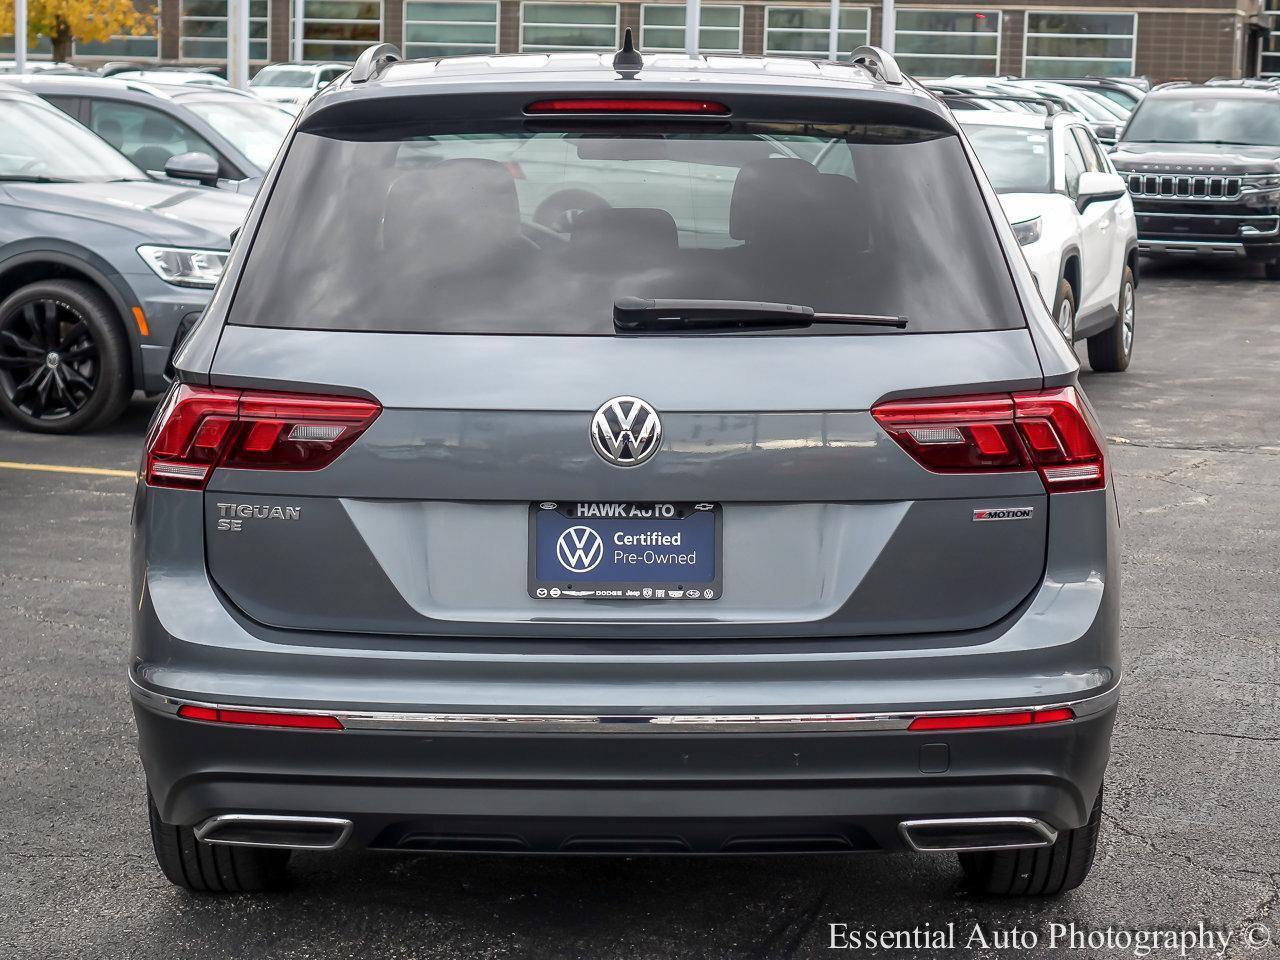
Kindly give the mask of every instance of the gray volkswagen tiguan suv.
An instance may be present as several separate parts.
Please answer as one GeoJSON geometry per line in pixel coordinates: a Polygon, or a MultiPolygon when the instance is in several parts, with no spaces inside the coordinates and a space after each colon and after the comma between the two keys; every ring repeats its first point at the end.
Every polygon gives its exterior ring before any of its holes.
{"type": "Polygon", "coordinates": [[[169,880],[196,891],[251,891],[279,882],[290,850],[612,853],[957,852],[971,889],[1002,895],[1054,895],[1082,882],[1092,862],[1120,676],[1115,504],[1102,435],[1077,384],[1077,361],[1049,318],[998,203],[949,111],[873,47],[842,64],[760,59],[569,55],[406,62],[382,44],[309,102],[261,191],[208,309],[176,357],[177,379],[149,432],[134,516],[134,630],[130,675],[156,855],[169,880]]]}

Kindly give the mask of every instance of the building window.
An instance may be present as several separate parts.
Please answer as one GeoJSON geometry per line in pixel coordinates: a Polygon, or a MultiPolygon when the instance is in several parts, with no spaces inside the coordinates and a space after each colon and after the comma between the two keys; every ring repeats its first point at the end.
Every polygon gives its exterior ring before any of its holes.
{"type": "Polygon", "coordinates": [[[1280,0],[1267,0],[1267,15],[1271,32],[1264,45],[1261,57],[1260,72],[1262,76],[1280,77],[1280,0]]]}
{"type": "Polygon", "coordinates": [[[526,52],[585,51],[608,51],[617,49],[619,9],[618,4],[593,4],[526,2],[521,5],[521,50],[526,52]]]}
{"type": "MultiPolygon", "coordinates": [[[[764,54],[774,56],[793,56],[825,59],[829,52],[830,7],[826,6],[787,6],[783,7],[766,7],[764,54]]],[[[857,47],[868,43],[870,13],[867,7],[841,9],[838,27],[838,51],[842,54],[849,54],[857,47]]]]}
{"type": "Polygon", "coordinates": [[[433,57],[492,54],[498,51],[499,5],[495,2],[472,2],[468,0],[453,2],[422,2],[418,0],[409,0],[405,4],[403,48],[407,57],[433,57]]]}
{"type": "Polygon", "coordinates": [[[1136,13],[1079,13],[1026,11],[1026,50],[1024,58],[1024,75],[1030,77],[1062,77],[1096,75],[1132,76],[1134,72],[1134,55],[1137,19],[1136,13]]]}
{"type": "MultiPolygon", "coordinates": [[[[227,0],[181,0],[180,13],[180,57],[186,60],[224,61],[228,58],[227,39],[227,0]]],[[[251,61],[265,62],[269,59],[268,40],[268,0],[250,0],[249,55],[251,61]]]]}
{"type": "Polygon", "coordinates": [[[302,29],[303,45],[302,56],[304,60],[322,60],[353,61],[370,45],[378,43],[382,37],[382,3],[378,0],[363,2],[359,0],[304,0],[303,24],[302,29]]]}
{"type": "MultiPolygon", "coordinates": [[[[642,8],[641,37],[641,50],[645,52],[683,52],[685,48],[686,7],[682,5],[666,4],[645,4],[642,8]]],[[[742,6],[704,5],[701,9],[699,32],[699,50],[703,53],[714,54],[721,53],[736,54],[742,51],[742,6]]]]}
{"type": "Polygon", "coordinates": [[[895,32],[895,56],[901,67],[912,74],[928,77],[943,77],[955,74],[995,76],[998,72],[1001,16],[999,11],[974,11],[901,8],[897,10],[895,32]]]}
{"type": "MultiPolygon", "coordinates": [[[[52,46],[50,40],[42,35],[37,38],[35,45],[27,49],[27,56],[29,60],[46,60],[52,58],[52,46]]],[[[7,59],[12,59],[16,51],[13,35],[2,35],[0,39],[0,57],[7,59]]]]}
{"type": "Polygon", "coordinates": [[[135,9],[140,13],[154,17],[153,33],[145,35],[115,35],[105,41],[95,42],[77,42],[74,47],[76,56],[102,57],[145,58],[154,59],[159,56],[159,37],[160,29],[158,4],[153,0],[135,0],[135,9]]]}

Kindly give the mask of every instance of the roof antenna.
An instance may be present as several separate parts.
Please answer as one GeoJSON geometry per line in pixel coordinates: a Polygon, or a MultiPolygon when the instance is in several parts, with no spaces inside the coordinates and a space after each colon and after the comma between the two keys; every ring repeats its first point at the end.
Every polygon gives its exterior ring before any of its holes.
{"type": "Polygon", "coordinates": [[[640,53],[634,48],[631,28],[629,26],[625,28],[622,48],[616,53],[613,62],[613,68],[621,74],[634,76],[643,66],[643,59],[640,53]]]}

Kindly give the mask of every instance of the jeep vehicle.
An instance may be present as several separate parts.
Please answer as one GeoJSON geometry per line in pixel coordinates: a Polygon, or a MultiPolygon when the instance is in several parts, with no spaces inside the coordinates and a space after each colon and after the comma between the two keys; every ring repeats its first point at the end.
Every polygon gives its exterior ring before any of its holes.
{"type": "Polygon", "coordinates": [[[133,516],[133,644],[129,671],[155,854],[172,883],[202,892],[252,891],[279,884],[290,852],[356,849],[581,855],[900,851],[958,854],[971,889],[997,895],[1054,895],[1080,884],[1092,865],[1120,678],[1116,505],[1103,435],[1078,384],[1078,363],[1045,307],[1011,228],[951,112],[878,49],[860,47],[851,63],[639,55],[627,39],[619,53],[406,61],[381,44],[308,102],[261,191],[207,310],[175,357],[176,381],[148,431],[133,516]]]}
{"type": "Polygon", "coordinates": [[[1227,258],[1247,258],[1262,262],[1268,279],[1280,279],[1280,88],[1264,83],[1232,85],[1171,83],[1152,90],[1137,108],[1110,158],[1119,172],[1127,177],[1137,216],[1141,252],[1154,256],[1188,255],[1227,258]]]}

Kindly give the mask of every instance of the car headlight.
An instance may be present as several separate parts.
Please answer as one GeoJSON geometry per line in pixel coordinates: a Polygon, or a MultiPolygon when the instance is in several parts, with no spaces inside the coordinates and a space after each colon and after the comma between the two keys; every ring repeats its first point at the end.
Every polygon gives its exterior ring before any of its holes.
{"type": "Polygon", "coordinates": [[[1020,245],[1028,245],[1039,240],[1042,233],[1042,217],[1036,217],[1032,219],[1012,224],[1014,235],[1020,245]]]}
{"type": "Polygon", "coordinates": [[[160,278],[175,285],[204,288],[213,288],[221,275],[230,254],[226,251],[144,245],[138,248],[139,255],[160,278]]]}
{"type": "Polygon", "coordinates": [[[1280,175],[1260,175],[1242,177],[1242,189],[1247,192],[1268,192],[1280,190],[1280,175]]]}

